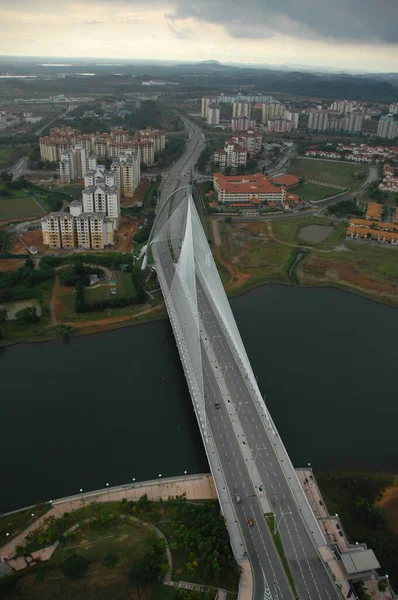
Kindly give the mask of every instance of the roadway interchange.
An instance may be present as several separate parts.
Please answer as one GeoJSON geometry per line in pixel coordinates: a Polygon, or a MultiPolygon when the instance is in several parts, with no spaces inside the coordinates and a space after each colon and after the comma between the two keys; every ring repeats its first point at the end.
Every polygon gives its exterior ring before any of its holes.
{"type": "MultiPolygon", "coordinates": [[[[265,512],[273,512],[299,597],[303,600],[336,600],[339,596],[320,559],[313,540],[301,516],[301,511],[294,497],[273,440],[277,433],[273,426],[262,418],[250,384],[242,368],[241,354],[235,346],[227,324],[214,300],[214,291],[199,268],[195,268],[195,277],[200,337],[200,349],[196,357],[201,363],[206,420],[205,430],[210,440],[209,445],[201,429],[222,506],[221,495],[229,494],[236,524],[244,541],[240,557],[233,543],[236,560],[242,560],[246,552],[251,564],[254,580],[254,600],[290,600],[294,597],[274,543],[272,534],[266,521],[265,512]],[[228,489],[219,489],[219,481],[223,481],[228,489]],[[248,518],[253,519],[253,528],[248,525],[248,518]],[[237,494],[241,498],[239,503],[233,501],[237,494]],[[219,478],[215,470],[221,471],[219,478]]],[[[175,309],[170,304],[170,294],[183,241],[183,237],[161,240],[151,246],[158,276],[166,302],[189,385],[190,380],[184,347],[189,340],[184,340],[184,324],[191,316],[182,310],[178,320],[183,325],[179,333],[175,324],[175,309]]],[[[182,183],[188,180],[189,172],[194,166],[203,144],[203,135],[197,127],[184,118],[185,125],[191,137],[183,157],[170,169],[162,183],[156,230],[160,230],[170,214],[170,210],[161,211],[170,194],[182,183]]],[[[172,206],[173,213],[189,191],[176,193],[172,206]]]]}

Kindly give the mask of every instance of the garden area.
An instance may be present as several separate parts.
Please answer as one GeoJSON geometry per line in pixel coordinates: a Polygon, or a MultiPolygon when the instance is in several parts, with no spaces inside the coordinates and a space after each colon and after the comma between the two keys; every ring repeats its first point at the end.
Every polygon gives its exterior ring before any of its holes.
{"type": "Polygon", "coordinates": [[[236,596],[240,570],[233,557],[225,524],[216,500],[197,503],[187,502],[183,496],[164,501],[152,502],[144,495],[136,502],[126,501],[88,504],[71,513],[65,513],[58,518],[51,516],[46,518],[41,526],[31,532],[25,539],[24,546],[17,546],[17,555],[23,558],[29,567],[0,580],[0,598],[24,600],[71,600],[81,598],[100,600],[115,598],[122,600],[212,600],[216,590],[210,594],[184,590],[164,585],[163,580],[170,567],[166,554],[166,545],[160,531],[165,535],[171,551],[172,567],[171,579],[175,581],[185,581],[214,587],[221,587],[229,591],[228,599],[236,596]],[[34,552],[55,543],[60,543],[48,561],[42,562],[33,556],[34,552]]]}
{"type": "Polygon", "coordinates": [[[296,175],[301,178],[312,179],[341,186],[352,189],[358,188],[368,175],[368,167],[360,166],[343,162],[336,162],[325,160],[317,160],[302,158],[298,158],[293,163],[288,172],[296,175]]]}

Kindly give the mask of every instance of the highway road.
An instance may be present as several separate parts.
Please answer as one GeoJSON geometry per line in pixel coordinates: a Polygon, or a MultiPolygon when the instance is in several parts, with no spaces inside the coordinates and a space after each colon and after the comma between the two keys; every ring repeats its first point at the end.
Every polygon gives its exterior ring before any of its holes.
{"type": "MultiPolygon", "coordinates": [[[[271,425],[268,430],[260,416],[248,382],[240,367],[240,355],[231,340],[230,334],[213,298],[214,291],[203,276],[200,268],[196,267],[195,272],[200,334],[200,346],[192,360],[200,360],[208,434],[214,442],[219,466],[225,479],[234,508],[235,522],[239,525],[245,548],[242,548],[242,559],[246,551],[251,564],[254,577],[254,600],[267,599],[289,600],[294,597],[267,522],[261,497],[266,492],[270,508],[275,517],[298,594],[302,600],[329,599],[337,600],[338,596],[321,560],[293,495],[282,464],[274,448],[273,436],[278,435],[271,425]],[[248,526],[248,517],[254,520],[253,528],[248,526]],[[234,501],[237,493],[241,502],[234,501]]],[[[186,183],[203,146],[203,135],[200,129],[184,118],[185,125],[191,137],[183,157],[163,176],[156,232],[167,219],[170,211],[162,208],[168,197],[177,187],[186,183]]],[[[177,259],[181,249],[182,239],[172,239],[158,242],[151,247],[164,294],[168,295],[176,270],[177,259]]],[[[189,310],[180,308],[179,320],[189,336],[189,310]]],[[[185,197],[187,192],[179,192],[172,203],[174,209],[185,197]]],[[[191,319],[196,319],[192,312],[191,319]]]]}

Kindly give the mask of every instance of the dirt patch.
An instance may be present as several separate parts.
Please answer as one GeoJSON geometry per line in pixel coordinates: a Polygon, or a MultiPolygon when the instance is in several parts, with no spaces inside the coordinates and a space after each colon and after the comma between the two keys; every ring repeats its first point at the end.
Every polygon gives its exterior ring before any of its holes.
{"type": "Polygon", "coordinates": [[[398,534],[398,478],[394,483],[394,484],[386,488],[383,493],[380,499],[376,504],[384,509],[388,523],[389,527],[394,533],[398,534]]]}
{"type": "Polygon", "coordinates": [[[26,260],[22,259],[0,259],[0,272],[7,272],[14,271],[24,266],[26,260]]]}
{"type": "Polygon", "coordinates": [[[126,207],[130,207],[142,202],[143,202],[146,193],[150,185],[150,181],[146,179],[142,179],[138,187],[135,191],[132,198],[130,197],[121,197],[121,206],[126,207]]]}
{"type": "Polygon", "coordinates": [[[36,247],[39,253],[43,253],[44,254],[48,252],[48,247],[43,244],[42,239],[42,234],[41,230],[36,230],[34,231],[30,231],[21,235],[19,237],[15,235],[12,246],[12,253],[17,254],[26,253],[28,248],[32,246],[36,247]]]}
{"type": "Polygon", "coordinates": [[[133,242],[133,238],[135,234],[142,219],[138,217],[124,216],[121,219],[119,228],[116,233],[116,244],[105,249],[114,252],[121,252],[130,253],[132,249],[133,242]]]}

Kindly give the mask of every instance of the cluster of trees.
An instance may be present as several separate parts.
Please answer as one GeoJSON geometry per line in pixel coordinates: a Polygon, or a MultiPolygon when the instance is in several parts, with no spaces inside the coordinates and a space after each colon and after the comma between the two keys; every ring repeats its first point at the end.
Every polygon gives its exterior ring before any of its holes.
{"type": "MultiPolygon", "coordinates": [[[[379,189],[380,180],[376,180],[371,183],[368,188],[367,193],[367,197],[373,200],[381,202],[384,200],[382,199],[387,199],[389,195],[388,192],[383,192],[383,191],[379,189]]],[[[398,194],[395,200],[398,205],[398,194]]]]}
{"type": "Polygon", "coordinates": [[[145,242],[149,237],[151,231],[155,216],[153,213],[147,213],[146,218],[145,224],[142,227],[142,228],[137,231],[134,236],[134,242],[139,244],[145,242]]]}
{"type": "Polygon", "coordinates": [[[177,160],[183,153],[185,149],[186,143],[186,138],[181,134],[175,136],[167,138],[165,149],[158,154],[156,160],[158,168],[164,168],[168,166],[177,160]]]}
{"type": "Polygon", "coordinates": [[[129,583],[138,587],[144,587],[146,586],[162,580],[167,572],[166,546],[164,541],[159,539],[150,551],[149,551],[141,558],[134,561],[129,573],[129,583]]]}
{"type": "Polygon", "coordinates": [[[328,212],[339,217],[350,216],[359,216],[359,217],[363,215],[363,210],[357,205],[355,200],[344,200],[328,207],[328,212]]]}
{"type": "Polygon", "coordinates": [[[54,275],[54,268],[46,261],[41,260],[39,269],[34,269],[34,265],[32,259],[27,259],[24,266],[17,270],[9,272],[0,272],[0,301],[6,302],[8,301],[28,299],[34,297],[41,297],[37,288],[43,283],[53,279],[54,275]]]}
{"type": "MultiPolygon", "coordinates": [[[[60,271],[60,280],[65,286],[75,286],[75,309],[77,313],[92,312],[101,311],[108,308],[119,308],[143,302],[145,299],[144,283],[141,271],[135,268],[130,258],[123,263],[121,258],[111,261],[106,260],[102,262],[110,262],[110,264],[116,264],[125,272],[130,272],[135,292],[134,296],[118,297],[113,297],[89,303],[86,300],[85,289],[89,284],[89,276],[93,274],[101,276],[104,272],[98,267],[92,267],[84,264],[80,259],[76,261],[67,269],[60,271]]],[[[98,262],[96,258],[94,262],[98,262]]]]}
{"type": "MultiPolygon", "coordinates": [[[[171,533],[168,538],[171,550],[181,550],[188,551],[188,560],[186,564],[187,570],[192,576],[199,567],[205,579],[219,582],[223,581],[234,582],[239,579],[240,569],[235,561],[230,547],[229,538],[224,519],[220,514],[219,508],[216,503],[195,504],[187,502],[184,496],[166,501],[163,505],[163,511],[168,521],[170,521],[171,533]]],[[[149,515],[157,505],[149,501],[145,494],[133,507],[133,513],[138,514],[149,515]]]]}
{"type": "Polygon", "coordinates": [[[389,529],[384,510],[375,503],[383,489],[387,486],[393,484],[393,478],[386,475],[342,474],[326,473],[317,477],[329,509],[332,514],[338,512],[345,530],[351,540],[366,543],[369,548],[373,549],[384,571],[390,574],[391,583],[394,589],[398,587],[398,534],[394,533],[389,529]]]}

